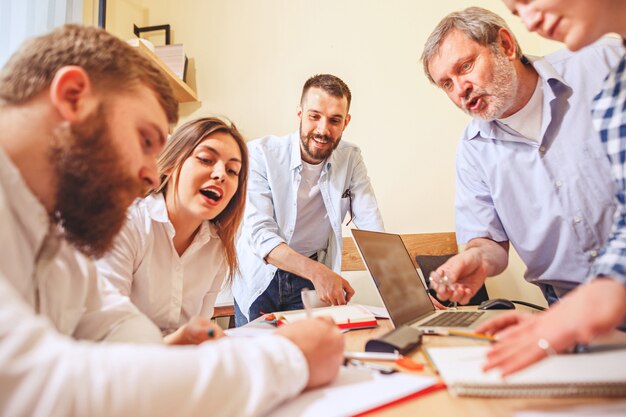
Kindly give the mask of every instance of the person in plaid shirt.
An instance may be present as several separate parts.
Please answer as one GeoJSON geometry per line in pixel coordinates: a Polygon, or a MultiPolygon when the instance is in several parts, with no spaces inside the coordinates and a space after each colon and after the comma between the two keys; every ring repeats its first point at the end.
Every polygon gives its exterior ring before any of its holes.
{"type": "MultiPolygon", "coordinates": [[[[626,317],[626,48],[625,54],[606,79],[603,88],[594,99],[592,106],[592,118],[606,152],[616,184],[616,198],[617,208],[610,236],[592,266],[589,282],[573,291],[546,313],[534,316],[515,313],[485,323],[476,331],[490,333],[499,333],[499,341],[489,354],[485,369],[500,368],[503,375],[511,374],[551,354],[567,350],[578,344],[583,344],[624,324],[626,317]]],[[[564,42],[570,50],[576,51],[595,41],[606,33],[615,32],[626,39],[626,1],[598,0],[592,2],[581,0],[503,0],[513,13],[519,16],[530,31],[535,31],[544,37],[564,42]]]]}

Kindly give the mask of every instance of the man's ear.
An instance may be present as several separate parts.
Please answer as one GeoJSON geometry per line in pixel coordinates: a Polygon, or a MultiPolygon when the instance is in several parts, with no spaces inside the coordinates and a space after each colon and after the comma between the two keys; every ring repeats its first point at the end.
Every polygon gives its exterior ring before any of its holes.
{"type": "Polygon", "coordinates": [[[349,114],[347,114],[345,118],[344,127],[343,129],[347,128],[348,125],[351,119],[351,115],[349,114]]]}
{"type": "Polygon", "coordinates": [[[516,52],[516,47],[515,40],[511,32],[504,28],[500,28],[499,31],[500,45],[502,49],[503,54],[509,58],[509,59],[514,60],[516,56],[517,50],[516,52]]]}
{"type": "Polygon", "coordinates": [[[66,66],[59,69],[56,73],[51,83],[50,90],[50,98],[53,105],[63,119],[70,122],[74,122],[80,120],[92,112],[94,105],[92,84],[88,75],[84,69],[78,66],[66,66]]]}
{"type": "Polygon", "coordinates": [[[299,106],[298,104],[297,109],[297,116],[301,121],[303,110],[300,104],[299,106]]]}

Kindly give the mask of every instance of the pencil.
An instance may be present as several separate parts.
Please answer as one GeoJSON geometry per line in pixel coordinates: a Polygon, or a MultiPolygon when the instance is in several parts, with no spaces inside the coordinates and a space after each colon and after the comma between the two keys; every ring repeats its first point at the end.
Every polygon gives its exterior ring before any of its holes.
{"type": "Polygon", "coordinates": [[[426,361],[428,365],[432,370],[435,374],[439,374],[438,370],[434,364],[431,358],[426,349],[423,346],[419,348],[426,361]]]}
{"type": "Polygon", "coordinates": [[[478,333],[469,332],[453,329],[448,329],[447,331],[450,336],[466,337],[467,338],[486,340],[491,342],[496,341],[496,338],[492,336],[484,334],[478,333]]]}

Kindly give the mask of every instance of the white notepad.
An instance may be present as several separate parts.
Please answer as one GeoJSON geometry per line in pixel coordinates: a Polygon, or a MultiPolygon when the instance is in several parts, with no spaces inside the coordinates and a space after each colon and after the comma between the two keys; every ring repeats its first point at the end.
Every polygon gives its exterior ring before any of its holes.
{"type": "Polygon", "coordinates": [[[461,396],[496,397],[534,397],[609,396],[626,397],[626,349],[583,354],[567,354],[550,357],[504,379],[500,375],[499,371],[494,370],[484,373],[482,369],[489,346],[471,347],[428,348],[428,353],[450,391],[461,396]]]}

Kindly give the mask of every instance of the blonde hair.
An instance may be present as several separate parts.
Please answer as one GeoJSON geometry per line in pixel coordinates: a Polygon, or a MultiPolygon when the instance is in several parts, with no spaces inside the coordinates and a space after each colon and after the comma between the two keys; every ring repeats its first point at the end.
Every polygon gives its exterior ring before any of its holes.
{"type": "Polygon", "coordinates": [[[248,154],[246,145],[243,137],[234,124],[227,122],[215,117],[206,117],[190,121],[178,128],[167,142],[157,162],[161,183],[159,187],[151,191],[150,194],[159,193],[165,194],[169,183],[175,178],[171,189],[176,189],[180,172],[183,164],[189,158],[196,147],[210,135],[216,132],[225,132],[234,138],[241,152],[241,168],[238,178],[238,188],[225,209],[211,221],[215,226],[224,247],[224,252],[229,270],[228,279],[232,279],[238,267],[235,245],[235,238],[244,214],[248,173],[248,154]]]}

